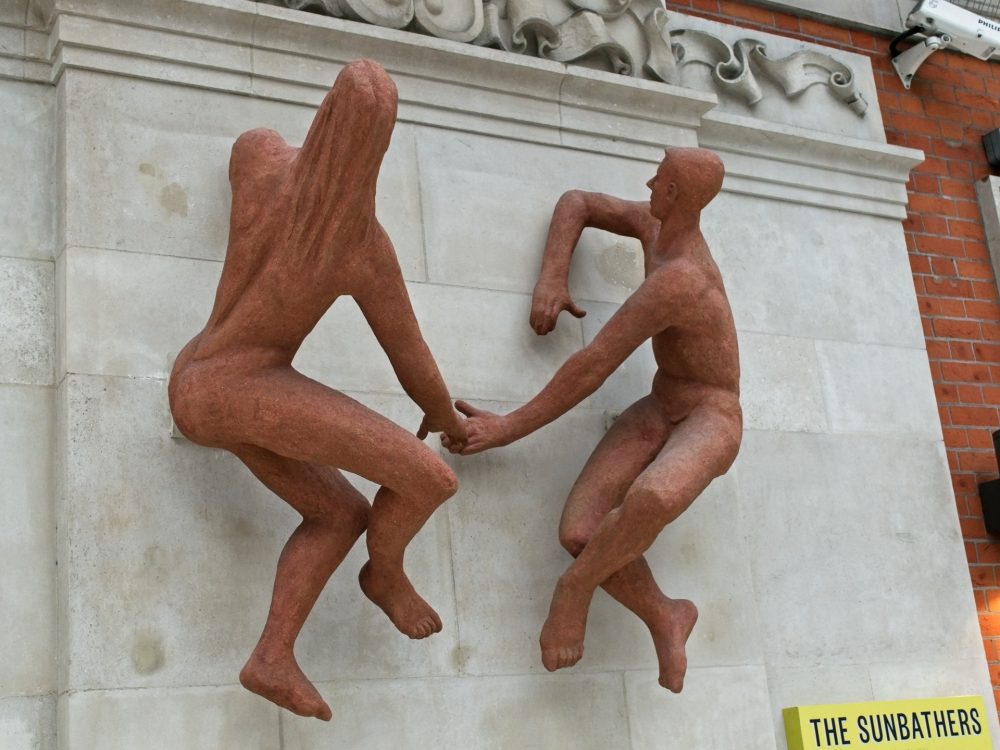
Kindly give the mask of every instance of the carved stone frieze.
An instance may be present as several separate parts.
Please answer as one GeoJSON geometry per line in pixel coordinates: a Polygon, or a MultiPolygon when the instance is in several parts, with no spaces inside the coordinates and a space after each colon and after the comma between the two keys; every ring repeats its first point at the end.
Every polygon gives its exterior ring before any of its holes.
{"type": "Polygon", "coordinates": [[[706,31],[670,27],[668,13],[657,0],[258,0],[268,4],[321,13],[390,28],[407,29],[455,41],[471,43],[565,63],[573,62],[621,74],[681,85],[683,68],[688,65],[707,66],[718,91],[753,105],[765,97],[764,78],[777,86],[789,98],[794,98],[813,85],[822,85],[859,116],[864,116],[869,105],[857,85],[853,69],[833,57],[816,51],[800,51],[781,58],[769,56],[766,43],[747,38],[732,44],[706,31]]]}

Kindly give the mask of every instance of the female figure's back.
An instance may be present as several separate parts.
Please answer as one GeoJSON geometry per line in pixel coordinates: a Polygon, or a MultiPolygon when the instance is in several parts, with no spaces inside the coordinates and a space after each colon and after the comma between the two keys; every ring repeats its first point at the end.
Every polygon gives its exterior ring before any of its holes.
{"type": "Polygon", "coordinates": [[[330,709],[294,662],[293,643],[328,578],[367,526],[369,561],[361,571],[361,587],[405,635],[420,639],[442,629],[438,615],[414,590],[402,567],[404,549],[435,508],[458,489],[454,474],[420,439],[429,431],[441,431],[462,443],[466,433],[415,319],[392,245],[375,217],[375,184],[396,118],[396,86],[377,63],[362,61],[347,65],[322,104],[302,148],[292,148],[275,131],[255,130],[242,135],[234,146],[230,167],[233,201],[229,245],[213,310],[204,329],[183,349],[174,366],[169,387],[171,409],[179,429],[194,442],[234,452],[263,483],[302,513],[303,521],[290,538],[279,560],[271,608],[261,639],[239,677],[249,689],[298,714],[330,719],[330,709]],[[330,306],[340,295],[354,296],[407,392],[426,413],[417,438],[348,397],[298,373],[290,365],[301,343],[330,306]],[[342,476],[341,468],[382,485],[371,506],[342,476]]]}

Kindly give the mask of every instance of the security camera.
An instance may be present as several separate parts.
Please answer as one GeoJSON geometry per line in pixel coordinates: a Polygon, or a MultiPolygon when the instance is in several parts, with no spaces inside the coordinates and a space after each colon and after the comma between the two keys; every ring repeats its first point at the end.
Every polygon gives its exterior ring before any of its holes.
{"type": "Polygon", "coordinates": [[[1000,22],[986,18],[944,0],[921,0],[907,18],[906,24],[908,28],[891,43],[892,63],[905,88],[909,89],[918,68],[935,51],[946,48],[952,48],[984,60],[990,59],[1000,48],[1000,22]],[[899,51],[899,44],[905,40],[921,33],[926,38],[904,51],[899,51]]]}

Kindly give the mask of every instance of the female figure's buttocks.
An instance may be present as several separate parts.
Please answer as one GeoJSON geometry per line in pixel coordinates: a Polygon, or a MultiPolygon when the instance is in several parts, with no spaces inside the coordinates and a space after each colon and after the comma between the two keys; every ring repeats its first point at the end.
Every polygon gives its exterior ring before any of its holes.
{"type": "Polygon", "coordinates": [[[420,439],[429,431],[440,431],[464,445],[466,430],[416,322],[392,244],[375,217],[375,185],[395,122],[397,95],[394,83],[376,62],[358,61],[345,67],[320,107],[301,149],[289,146],[274,130],[258,129],[242,134],[233,146],[229,170],[233,196],[228,247],[214,305],[205,327],[179,352],[167,389],[176,426],[193,442],[232,451],[259,480],[298,511],[304,519],[287,543],[279,560],[270,611],[262,636],[239,678],[245,687],[300,715],[329,719],[331,710],[296,664],[292,646],[326,581],[366,528],[369,557],[359,580],[363,591],[407,637],[428,637],[442,628],[438,615],[417,593],[403,570],[404,550],[432,512],[458,489],[453,471],[420,439]],[[403,388],[426,415],[416,437],[348,396],[297,372],[291,362],[306,336],[340,295],[354,298],[385,352],[403,388]],[[360,475],[381,486],[371,504],[348,483],[341,470],[360,475]]]}

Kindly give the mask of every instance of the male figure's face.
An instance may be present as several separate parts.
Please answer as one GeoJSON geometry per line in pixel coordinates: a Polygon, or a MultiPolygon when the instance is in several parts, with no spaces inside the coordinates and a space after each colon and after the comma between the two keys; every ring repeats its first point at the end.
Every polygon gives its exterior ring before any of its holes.
{"type": "Polygon", "coordinates": [[[650,203],[651,214],[662,221],[669,217],[676,203],[678,188],[669,161],[669,156],[665,156],[659,166],[656,175],[646,183],[651,190],[650,203]]]}

